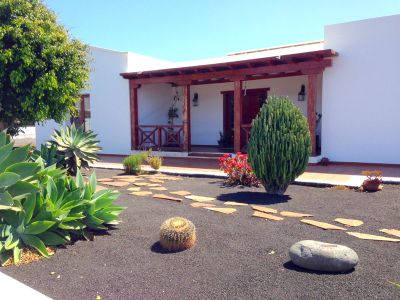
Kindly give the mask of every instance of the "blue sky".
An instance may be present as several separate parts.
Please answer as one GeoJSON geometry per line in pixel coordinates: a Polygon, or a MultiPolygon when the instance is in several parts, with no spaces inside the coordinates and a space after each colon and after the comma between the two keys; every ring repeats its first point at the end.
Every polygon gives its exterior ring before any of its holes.
{"type": "Polygon", "coordinates": [[[271,0],[114,0],[45,0],[46,4],[58,14],[60,22],[68,28],[72,35],[89,44],[124,51],[131,51],[168,60],[178,61],[220,56],[230,52],[322,39],[324,25],[346,22],[355,20],[396,14],[400,14],[400,0],[339,0],[335,1],[313,0],[289,0],[283,1],[271,0]]]}

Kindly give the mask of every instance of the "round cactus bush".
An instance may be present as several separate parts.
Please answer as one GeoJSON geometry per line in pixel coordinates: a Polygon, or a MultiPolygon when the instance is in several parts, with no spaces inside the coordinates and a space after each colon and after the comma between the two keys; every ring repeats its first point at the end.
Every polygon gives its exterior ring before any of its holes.
{"type": "Polygon", "coordinates": [[[178,251],[187,249],[191,247],[195,244],[196,238],[196,230],[194,224],[190,221],[184,218],[180,217],[174,217],[167,220],[161,225],[160,232],[160,244],[163,249],[169,251],[178,251]]]}
{"type": "Polygon", "coordinates": [[[256,176],[263,185],[268,193],[275,194],[283,194],[286,190],[289,184],[305,171],[311,150],[311,138],[307,120],[303,115],[299,108],[296,107],[288,97],[271,96],[263,106],[257,116],[253,121],[248,147],[248,156],[250,164],[256,176]]]}

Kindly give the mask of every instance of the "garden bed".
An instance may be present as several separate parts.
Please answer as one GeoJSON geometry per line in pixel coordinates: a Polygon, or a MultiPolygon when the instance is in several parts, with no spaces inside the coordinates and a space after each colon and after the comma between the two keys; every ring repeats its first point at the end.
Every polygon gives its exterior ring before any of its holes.
{"type": "MultiPolygon", "coordinates": [[[[26,265],[5,267],[0,270],[55,299],[94,299],[98,293],[103,299],[212,299],[231,298],[262,299],[327,298],[364,299],[369,298],[392,299],[399,297],[400,290],[386,281],[399,281],[400,258],[399,243],[360,240],[341,231],[327,231],[301,223],[298,218],[286,218],[282,221],[270,221],[251,217],[252,209],[248,206],[231,206],[238,209],[236,213],[228,215],[190,206],[191,200],[185,199],[180,203],[144,196],[129,195],[127,189],[131,185],[119,188],[121,195],[116,204],[128,207],[121,215],[121,224],[107,234],[96,236],[93,242],[80,241],[57,250],[53,257],[26,265]],[[337,275],[306,272],[297,268],[289,262],[288,249],[293,243],[304,239],[312,239],[326,242],[344,244],[354,249],[360,257],[360,263],[353,272],[337,275]],[[163,221],[172,216],[180,216],[190,219],[197,227],[197,243],[192,249],[175,253],[164,253],[157,244],[159,227],[163,221]]],[[[314,219],[333,224],[335,218],[353,218],[363,220],[365,225],[350,230],[371,234],[384,235],[377,230],[384,228],[399,228],[400,210],[400,186],[385,185],[383,191],[370,193],[291,185],[284,196],[278,197],[267,196],[262,188],[222,187],[222,180],[202,178],[185,178],[179,181],[167,181],[163,184],[169,191],[186,190],[196,195],[216,197],[218,206],[223,207],[225,201],[232,201],[264,205],[277,209],[314,214],[314,219]]],[[[96,170],[98,178],[117,176],[120,171],[96,170]]]]}

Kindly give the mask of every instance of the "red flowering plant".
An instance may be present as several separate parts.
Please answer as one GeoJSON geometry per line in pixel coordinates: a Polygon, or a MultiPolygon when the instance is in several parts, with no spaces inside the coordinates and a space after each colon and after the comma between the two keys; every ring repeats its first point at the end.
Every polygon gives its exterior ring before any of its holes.
{"type": "Polygon", "coordinates": [[[255,176],[248,162],[248,158],[247,154],[243,154],[239,152],[233,157],[229,154],[225,154],[219,158],[219,164],[220,170],[224,171],[228,176],[227,180],[224,182],[228,185],[237,185],[252,186],[259,187],[259,182],[255,176]]]}

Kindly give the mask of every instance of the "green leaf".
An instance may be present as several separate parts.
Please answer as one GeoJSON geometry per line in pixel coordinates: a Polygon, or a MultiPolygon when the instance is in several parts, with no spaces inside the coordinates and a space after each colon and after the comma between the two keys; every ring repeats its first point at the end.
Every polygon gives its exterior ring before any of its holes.
{"type": "Polygon", "coordinates": [[[13,254],[14,264],[18,264],[19,263],[21,258],[22,250],[19,246],[15,246],[13,249],[13,254]]]}
{"type": "Polygon", "coordinates": [[[11,230],[9,235],[5,242],[4,246],[6,250],[10,250],[12,249],[19,244],[19,236],[15,231],[11,230]]]}
{"type": "Polygon", "coordinates": [[[51,199],[54,204],[57,201],[58,197],[58,193],[57,188],[52,178],[50,177],[48,180],[46,188],[47,192],[47,197],[51,199]]]}
{"type": "Polygon", "coordinates": [[[5,206],[12,206],[14,203],[12,196],[7,192],[3,193],[0,193],[0,205],[5,206]]]}
{"type": "Polygon", "coordinates": [[[91,190],[91,194],[93,195],[95,193],[97,185],[97,177],[95,172],[94,171],[90,177],[89,182],[89,183],[91,190]]]}
{"type": "Polygon", "coordinates": [[[25,179],[34,175],[35,175],[40,168],[38,164],[33,162],[19,162],[21,163],[16,163],[6,168],[5,172],[12,172],[17,174],[21,176],[21,180],[25,179]]]}
{"type": "Polygon", "coordinates": [[[14,200],[18,200],[24,198],[28,195],[35,192],[39,191],[39,188],[32,184],[24,181],[20,181],[15,184],[9,187],[7,190],[14,199],[14,200]]]}
{"type": "Polygon", "coordinates": [[[22,239],[25,244],[34,248],[42,255],[45,257],[48,257],[49,255],[45,246],[41,239],[33,235],[25,234],[21,236],[22,239]]]}
{"type": "Polygon", "coordinates": [[[51,246],[55,246],[62,245],[67,243],[67,241],[59,235],[53,232],[49,231],[38,235],[38,236],[45,244],[46,245],[51,246]]]}
{"type": "Polygon", "coordinates": [[[8,143],[10,144],[2,145],[0,148],[0,164],[7,159],[13,148],[13,143],[8,143]]]}
{"type": "Polygon", "coordinates": [[[80,230],[85,228],[86,226],[86,225],[79,221],[70,221],[68,222],[67,222],[59,224],[59,228],[61,229],[76,230],[80,230]]]}
{"type": "Polygon", "coordinates": [[[0,227],[0,238],[4,238],[8,237],[10,233],[11,227],[10,225],[1,224],[0,227]]]}
{"type": "Polygon", "coordinates": [[[76,176],[76,182],[77,186],[81,188],[85,188],[85,183],[82,175],[79,169],[78,170],[76,176]]]}
{"type": "Polygon", "coordinates": [[[21,147],[13,150],[10,154],[0,165],[0,172],[4,172],[6,168],[16,163],[23,162],[27,159],[29,148],[28,144],[27,146],[21,147]]]}
{"type": "Polygon", "coordinates": [[[5,188],[10,186],[14,184],[20,180],[20,176],[17,174],[10,172],[5,172],[0,174],[0,188],[5,188]]]}
{"type": "Polygon", "coordinates": [[[25,220],[25,224],[29,223],[31,219],[35,208],[36,202],[36,197],[41,197],[41,195],[36,196],[36,194],[30,194],[25,200],[23,203],[23,208],[25,212],[26,217],[25,220]]]}
{"type": "Polygon", "coordinates": [[[34,222],[33,222],[29,225],[26,228],[24,233],[27,234],[39,234],[44,232],[54,225],[56,223],[52,221],[36,221],[34,222]]]}

